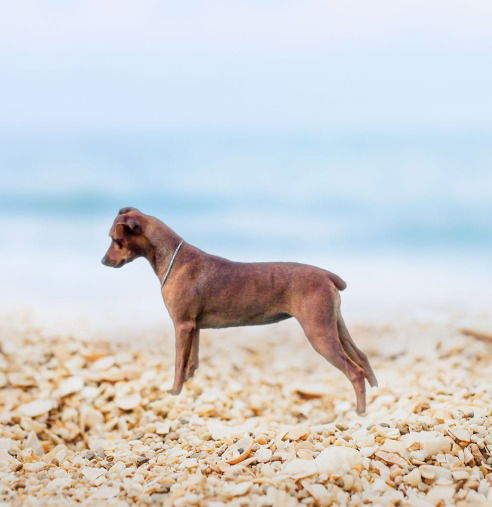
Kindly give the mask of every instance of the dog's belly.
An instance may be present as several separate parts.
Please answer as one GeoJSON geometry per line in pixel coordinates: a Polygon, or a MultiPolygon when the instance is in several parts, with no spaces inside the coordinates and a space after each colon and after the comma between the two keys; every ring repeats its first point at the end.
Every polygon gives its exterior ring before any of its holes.
{"type": "MultiPolygon", "coordinates": [[[[175,295],[176,306],[186,314],[182,319],[193,319],[200,328],[220,328],[269,324],[281,321],[296,315],[296,311],[302,305],[306,295],[333,284],[325,272],[318,268],[294,263],[237,263],[221,259],[215,259],[211,267],[201,269],[193,285],[183,285],[183,292],[175,295]]],[[[169,312],[174,312],[172,307],[169,312]]]]}
{"type": "Polygon", "coordinates": [[[284,313],[275,313],[277,314],[265,315],[246,315],[240,316],[234,315],[212,314],[201,316],[200,317],[197,322],[199,327],[203,329],[210,328],[216,329],[221,328],[255,325],[263,325],[275,323],[287,319],[291,317],[291,315],[284,313]]]}

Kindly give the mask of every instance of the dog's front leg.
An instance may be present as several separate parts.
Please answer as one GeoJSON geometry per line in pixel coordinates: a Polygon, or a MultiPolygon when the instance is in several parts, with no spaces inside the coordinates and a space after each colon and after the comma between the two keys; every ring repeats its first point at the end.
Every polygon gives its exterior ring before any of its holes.
{"type": "Polygon", "coordinates": [[[183,384],[186,379],[186,367],[189,360],[193,340],[196,333],[196,327],[195,323],[183,323],[175,325],[175,337],[176,341],[175,345],[176,349],[175,366],[175,372],[174,383],[170,393],[176,395],[181,392],[183,384]]]}
{"type": "Polygon", "coordinates": [[[199,365],[199,345],[200,333],[199,329],[196,329],[193,336],[192,343],[190,351],[190,355],[187,361],[186,366],[185,377],[185,381],[191,378],[194,374],[199,365]]]}

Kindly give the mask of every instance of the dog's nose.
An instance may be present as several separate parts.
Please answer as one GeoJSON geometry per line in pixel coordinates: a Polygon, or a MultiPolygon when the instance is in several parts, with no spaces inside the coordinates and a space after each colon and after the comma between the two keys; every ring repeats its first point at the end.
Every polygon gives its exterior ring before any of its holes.
{"type": "Polygon", "coordinates": [[[108,264],[107,258],[106,255],[101,259],[101,262],[102,264],[107,266],[108,264]]]}

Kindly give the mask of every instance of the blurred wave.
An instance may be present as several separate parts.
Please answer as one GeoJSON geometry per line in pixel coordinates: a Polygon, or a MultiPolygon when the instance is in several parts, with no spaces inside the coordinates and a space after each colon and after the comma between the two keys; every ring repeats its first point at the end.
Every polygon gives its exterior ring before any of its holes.
{"type": "Polygon", "coordinates": [[[0,134],[0,165],[3,169],[0,190],[0,214],[21,219],[25,223],[74,220],[80,222],[109,221],[121,206],[132,205],[161,218],[187,237],[205,247],[227,247],[227,251],[260,246],[268,251],[296,251],[313,248],[350,249],[412,248],[488,250],[492,244],[492,133],[486,132],[235,132],[217,130],[150,133],[127,133],[0,134]]]}

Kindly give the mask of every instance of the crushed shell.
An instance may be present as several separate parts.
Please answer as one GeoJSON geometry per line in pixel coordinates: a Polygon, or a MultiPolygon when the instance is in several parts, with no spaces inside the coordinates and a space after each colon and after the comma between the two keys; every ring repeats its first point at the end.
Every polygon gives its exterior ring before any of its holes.
{"type": "Polygon", "coordinates": [[[226,450],[224,454],[224,459],[231,465],[239,463],[247,458],[251,453],[254,441],[251,437],[246,437],[241,439],[233,445],[226,450]]]}
{"type": "Polygon", "coordinates": [[[282,324],[255,333],[250,329],[225,331],[227,340],[207,332],[202,333],[200,367],[178,397],[168,393],[174,374],[173,335],[155,331],[134,342],[44,335],[37,329],[0,328],[0,505],[16,506],[72,505],[95,506],[250,506],[409,505],[492,505],[491,406],[492,346],[458,334],[460,324],[445,321],[436,323],[400,323],[395,326],[359,325],[351,328],[356,343],[368,354],[381,386],[368,391],[366,416],[356,415],[352,388],[345,378],[301,341],[298,329],[282,324]]]}

